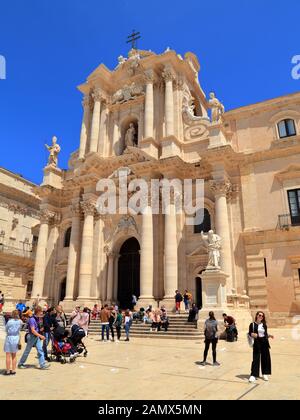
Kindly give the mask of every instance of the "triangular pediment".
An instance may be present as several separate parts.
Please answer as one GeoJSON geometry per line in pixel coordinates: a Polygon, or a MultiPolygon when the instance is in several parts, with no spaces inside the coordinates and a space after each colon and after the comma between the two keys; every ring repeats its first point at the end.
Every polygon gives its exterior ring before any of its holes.
{"type": "Polygon", "coordinates": [[[190,257],[194,257],[192,256],[207,254],[207,248],[202,244],[200,245],[193,251],[189,254],[186,256],[190,257]]]}

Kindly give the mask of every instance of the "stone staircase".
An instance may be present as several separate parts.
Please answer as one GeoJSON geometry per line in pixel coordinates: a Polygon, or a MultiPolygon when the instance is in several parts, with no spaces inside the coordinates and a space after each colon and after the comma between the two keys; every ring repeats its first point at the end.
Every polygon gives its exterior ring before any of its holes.
{"type": "MultiPolygon", "coordinates": [[[[151,337],[163,339],[164,338],[174,339],[193,340],[197,340],[203,338],[203,334],[197,327],[197,323],[187,322],[188,314],[172,314],[168,315],[169,319],[169,327],[166,333],[163,328],[160,332],[150,331],[150,324],[146,324],[139,322],[133,321],[130,331],[130,337],[151,338],[151,337]]],[[[91,320],[89,328],[89,335],[101,335],[101,326],[99,320],[91,320]]],[[[125,331],[122,326],[122,337],[125,337],[125,331]]]]}

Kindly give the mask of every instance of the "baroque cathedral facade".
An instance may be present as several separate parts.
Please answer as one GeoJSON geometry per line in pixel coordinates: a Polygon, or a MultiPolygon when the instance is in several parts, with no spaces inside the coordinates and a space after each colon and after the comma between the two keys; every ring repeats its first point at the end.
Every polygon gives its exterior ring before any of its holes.
{"type": "Polygon", "coordinates": [[[198,306],[229,311],[236,315],[264,309],[273,325],[285,325],[300,309],[300,92],[227,111],[213,94],[207,99],[198,80],[200,65],[196,56],[189,52],[183,56],[170,49],[161,54],[132,49],[126,58],[120,56],[118,66],[112,72],[103,64],[96,68],[78,88],[83,95],[83,114],[79,148],[71,154],[67,170],[60,170],[56,157],[59,150],[55,139],[41,185],[34,185],[15,174],[0,169],[0,286],[12,302],[18,299],[39,299],[55,304],[61,301],[66,311],[70,311],[76,303],[88,306],[98,303],[117,303],[124,308],[130,306],[133,293],[138,297],[138,306],[165,304],[169,309],[173,307],[175,290],[189,290],[198,306]],[[197,224],[187,224],[185,214],[176,214],[172,200],[168,214],[153,214],[149,204],[147,211],[136,214],[100,214],[97,210],[98,191],[97,184],[100,179],[111,179],[119,195],[120,171],[126,169],[128,183],[135,179],[143,179],[149,184],[152,179],[169,180],[202,179],[204,183],[203,221],[197,224]],[[221,238],[220,270],[207,270],[208,253],[200,232],[212,230],[221,238]],[[20,247],[27,255],[8,250],[20,247]]]}

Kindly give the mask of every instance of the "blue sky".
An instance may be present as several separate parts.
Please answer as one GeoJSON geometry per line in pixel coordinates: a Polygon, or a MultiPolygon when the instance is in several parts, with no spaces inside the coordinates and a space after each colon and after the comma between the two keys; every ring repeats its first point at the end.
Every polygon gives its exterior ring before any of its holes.
{"type": "Polygon", "coordinates": [[[46,164],[48,154],[43,143],[50,144],[52,135],[56,135],[62,150],[59,157],[59,166],[66,169],[70,153],[78,148],[82,114],[81,95],[76,86],[85,81],[88,74],[102,62],[114,69],[119,54],[126,55],[129,48],[125,41],[133,29],[140,30],[142,37],[137,46],[160,53],[168,46],[182,54],[190,50],[198,56],[201,67],[199,79],[206,94],[213,89],[227,110],[300,90],[300,80],[295,80],[291,77],[292,57],[300,53],[300,0],[220,0],[208,1],[150,0],[113,0],[109,1],[91,0],[1,0],[0,13],[0,54],[6,58],[7,78],[0,81],[0,114],[1,132],[0,165],[37,183],[42,181],[42,169],[46,164]]]}

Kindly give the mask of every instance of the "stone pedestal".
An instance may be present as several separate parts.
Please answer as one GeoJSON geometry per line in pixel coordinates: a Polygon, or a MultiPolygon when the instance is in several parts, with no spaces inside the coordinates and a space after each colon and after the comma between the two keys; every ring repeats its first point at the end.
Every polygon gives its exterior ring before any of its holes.
{"type": "Polygon", "coordinates": [[[226,311],[227,306],[226,289],[226,279],[230,276],[219,269],[207,269],[201,274],[202,284],[202,294],[203,310],[212,310],[217,309],[226,311]]]}
{"type": "Polygon", "coordinates": [[[162,149],[161,159],[170,157],[175,156],[181,156],[181,149],[180,144],[177,138],[173,135],[165,137],[161,140],[161,151],[162,149]]]}
{"type": "Polygon", "coordinates": [[[147,138],[141,139],[139,142],[139,148],[145,152],[150,156],[156,159],[158,159],[158,145],[156,141],[153,137],[149,137],[147,138]]]}
{"type": "Polygon", "coordinates": [[[57,189],[62,189],[63,174],[62,170],[56,167],[52,166],[46,166],[44,169],[44,174],[43,181],[41,185],[44,186],[49,186],[53,187],[57,189]]]}
{"type": "Polygon", "coordinates": [[[222,125],[222,123],[216,122],[217,123],[213,123],[208,127],[209,131],[209,144],[208,149],[216,148],[227,144],[227,141],[224,133],[224,129],[222,125]]]}

